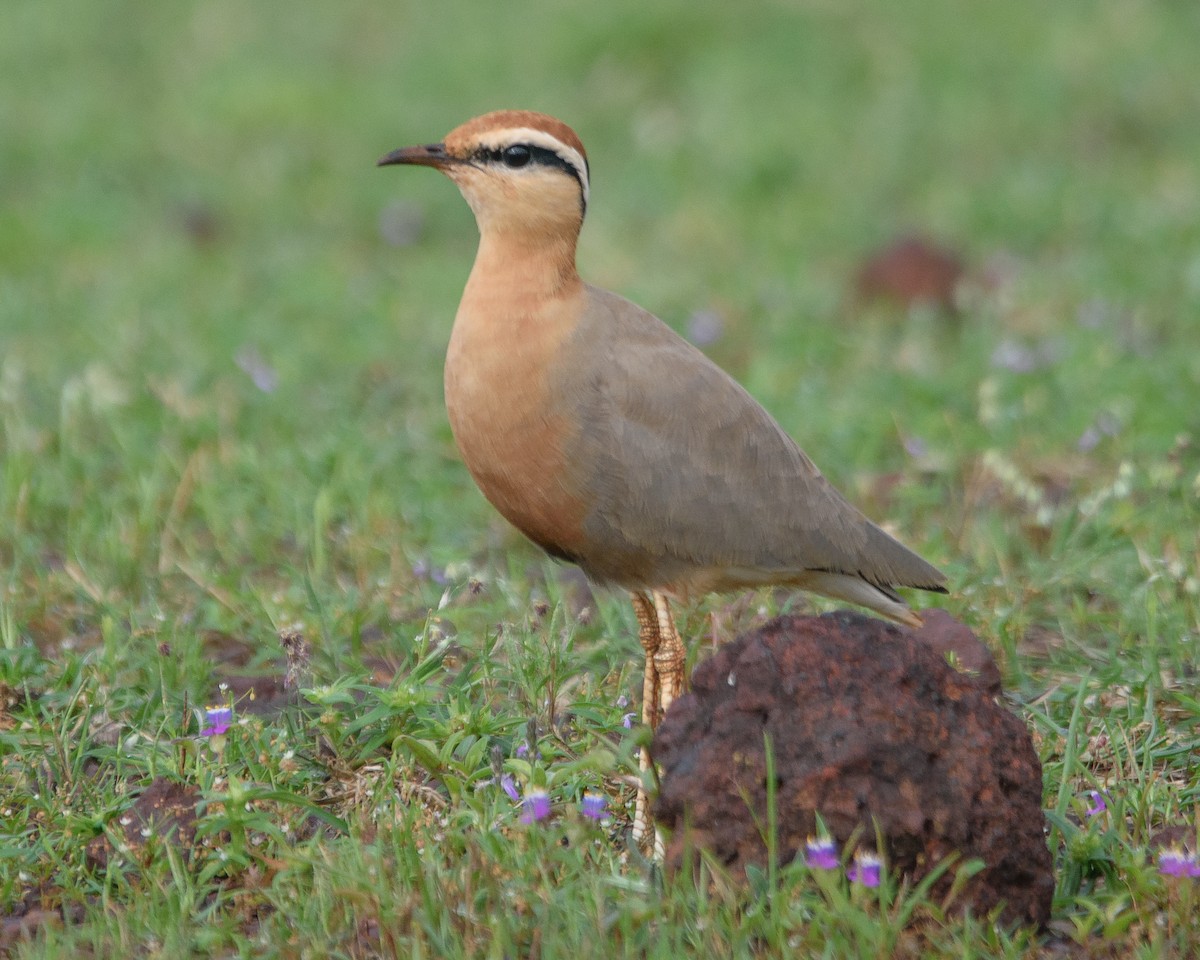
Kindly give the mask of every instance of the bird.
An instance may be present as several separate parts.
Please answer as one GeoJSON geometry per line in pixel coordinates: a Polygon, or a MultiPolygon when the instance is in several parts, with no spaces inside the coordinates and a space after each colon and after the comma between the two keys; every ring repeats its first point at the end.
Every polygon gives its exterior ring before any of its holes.
{"type": "MultiPolygon", "coordinates": [[[[645,658],[642,719],[653,730],[683,687],[686,652],[670,607],[707,594],[771,585],[789,586],[860,605],[898,623],[919,627],[922,621],[895,590],[900,587],[947,593],[945,574],[890,536],[847,501],[765,409],[727,373],[656,316],[625,298],[582,281],[576,266],[576,248],[590,200],[590,167],[577,132],[556,117],[527,110],[501,110],[474,117],[437,142],[393,150],[378,164],[434,167],[455,183],[473,212],[481,238],[450,333],[444,368],[444,404],[464,464],[483,494],[512,525],[553,558],[576,564],[597,584],[626,589],[631,596],[645,658]]],[[[643,787],[637,797],[633,837],[641,843],[649,834],[648,795],[643,787]]],[[[640,760],[643,775],[652,763],[645,747],[640,760]]]]}

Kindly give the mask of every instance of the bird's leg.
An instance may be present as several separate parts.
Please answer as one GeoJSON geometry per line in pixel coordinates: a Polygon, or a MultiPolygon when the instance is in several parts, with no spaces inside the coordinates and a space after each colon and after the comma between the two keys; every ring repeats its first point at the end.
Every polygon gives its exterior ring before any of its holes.
{"type": "Polygon", "coordinates": [[[658,630],[659,642],[653,656],[661,711],[664,716],[673,701],[682,691],[685,674],[686,651],[676,627],[667,596],[656,591],[652,594],[658,630]]]}
{"type": "Polygon", "coordinates": [[[658,710],[660,695],[660,686],[654,658],[660,645],[660,628],[655,606],[651,599],[644,594],[634,592],[632,599],[639,626],[639,638],[644,651],[645,667],[643,683],[642,722],[652,729],[657,727],[659,717],[658,710]]]}
{"type": "MultiPolygon", "coordinates": [[[[645,653],[642,708],[642,722],[653,730],[657,725],[660,689],[654,656],[660,644],[658,620],[654,604],[645,594],[633,593],[632,600],[639,626],[639,638],[645,653]]],[[[644,746],[640,750],[639,769],[643,785],[638,788],[635,806],[635,816],[632,831],[633,841],[641,847],[649,837],[654,837],[657,846],[657,836],[650,819],[649,796],[644,785],[645,777],[651,766],[651,759],[648,747],[644,746]]]]}

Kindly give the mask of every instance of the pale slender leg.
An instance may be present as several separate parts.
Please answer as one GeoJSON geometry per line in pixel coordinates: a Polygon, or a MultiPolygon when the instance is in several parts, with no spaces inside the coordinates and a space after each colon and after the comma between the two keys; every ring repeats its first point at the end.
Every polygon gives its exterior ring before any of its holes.
{"type": "MultiPolygon", "coordinates": [[[[658,722],[658,708],[661,691],[654,656],[660,644],[659,623],[654,603],[644,594],[634,593],[632,599],[639,626],[639,636],[645,655],[642,708],[642,722],[653,730],[658,722]]],[[[649,806],[649,797],[644,786],[639,786],[636,798],[632,838],[639,847],[644,845],[653,833],[656,854],[659,843],[656,830],[652,827],[649,806]]],[[[643,747],[640,752],[639,769],[643,781],[651,766],[651,758],[647,747],[643,747]]]]}
{"type": "Polygon", "coordinates": [[[643,683],[642,722],[653,729],[657,727],[659,718],[658,709],[661,697],[659,678],[656,668],[655,657],[661,643],[659,622],[654,602],[644,594],[636,593],[631,596],[639,626],[639,639],[643,647],[646,664],[643,683]]]}
{"type": "Polygon", "coordinates": [[[666,595],[654,591],[653,598],[658,631],[659,642],[653,655],[656,677],[659,688],[659,706],[664,716],[676,697],[682,692],[685,675],[686,650],[678,633],[666,595]]]}
{"type": "MultiPolygon", "coordinates": [[[[633,593],[633,603],[639,626],[639,636],[645,655],[642,715],[643,723],[655,730],[663,716],[683,686],[686,652],[675,625],[667,597],[660,592],[652,592],[652,599],[641,593],[633,593]]],[[[653,855],[660,863],[665,857],[664,840],[652,823],[647,792],[642,786],[637,793],[632,837],[640,847],[653,837],[653,855]]],[[[652,766],[648,748],[642,748],[638,766],[643,779],[652,766]]]]}

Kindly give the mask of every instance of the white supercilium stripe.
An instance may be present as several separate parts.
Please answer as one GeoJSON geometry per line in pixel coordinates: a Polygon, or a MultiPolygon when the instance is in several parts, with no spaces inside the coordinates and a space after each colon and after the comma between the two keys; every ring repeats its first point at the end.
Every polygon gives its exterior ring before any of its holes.
{"type": "Polygon", "coordinates": [[[479,140],[479,145],[488,150],[501,150],[505,147],[519,143],[525,143],[553,151],[577,171],[582,185],[583,199],[586,208],[589,198],[589,184],[588,167],[585,159],[580,152],[547,132],[533,128],[523,127],[519,128],[507,128],[491,131],[479,140]]]}

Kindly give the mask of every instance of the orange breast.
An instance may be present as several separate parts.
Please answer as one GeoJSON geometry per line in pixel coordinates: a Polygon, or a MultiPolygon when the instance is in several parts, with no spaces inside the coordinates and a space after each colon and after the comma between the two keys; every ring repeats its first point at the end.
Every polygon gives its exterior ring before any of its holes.
{"type": "Polygon", "coordinates": [[[577,427],[552,391],[549,370],[558,362],[564,331],[544,317],[498,318],[494,312],[475,310],[465,298],[452,333],[445,368],[445,398],[451,426],[465,463],[483,494],[510,523],[553,555],[570,560],[581,554],[584,499],[570,481],[564,452],[577,427]]]}

